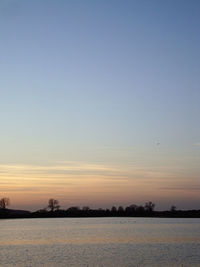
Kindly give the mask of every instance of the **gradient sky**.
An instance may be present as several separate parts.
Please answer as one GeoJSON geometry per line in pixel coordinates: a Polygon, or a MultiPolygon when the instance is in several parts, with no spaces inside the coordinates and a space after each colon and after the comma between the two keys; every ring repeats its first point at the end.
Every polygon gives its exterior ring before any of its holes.
{"type": "Polygon", "coordinates": [[[196,0],[141,1],[95,0],[74,1],[54,0],[0,0],[0,191],[0,197],[9,197],[11,201],[11,208],[21,208],[33,210],[45,207],[49,198],[57,198],[63,209],[72,206],[109,207],[116,205],[144,204],[147,200],[155,202],[157,209],[166,209],[173,205],[183,209],[200,208],[200,87],[200,1],[196,0]]]}

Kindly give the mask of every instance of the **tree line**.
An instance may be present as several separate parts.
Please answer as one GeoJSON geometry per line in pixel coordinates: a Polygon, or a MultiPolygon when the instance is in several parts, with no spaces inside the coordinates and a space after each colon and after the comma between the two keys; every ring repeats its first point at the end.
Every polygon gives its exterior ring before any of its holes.
{"type": "Polygon", "coordinates": [[[51,198],[48,202],[48,206],[46,208],[36,211],[35,214],[42,214],[46,215],[52,213],[52,215],[59,214],[75,216],[105,216],[124,216],[133,215],[133,213],[138,215],[154,213],[155,205],[152,201],[146,202],[144,206],[140,206],[133,204],[127,207],[120,206],[118,207],[114,206],[110,209],[101,209],[103,208],[96,209],[92,209],[88,206],[84,206],[81,208],[77,206],[73,206],[65,210],[61,209],[60,208],[59,201],[51,198]]]}
{"type": "Polygon", "coordinates": [[[160,211],[155,211],[155,204],[151,201],[146,202],[144,205],[140,205],[132,204],[126,207],[120,206],[114,206],[110,209],[103,209],[101,208],[97,209],[93,209],[87,206],[80,207],[76,206],[69,207],[68,209],[61,209],[60,205],[58,200],[53,198],[49,199],[46,207],[42,209],[38,210],[34,212],[15,210],[11,210],[7,208],[10,204],[9,198],[2,198],[0,201],[0,218],[7,218],[30,217],[34,218],[53,217],[196,217],[200,218],[200,210],[177,210],[176,206],[171,206],[170,210],[160,211]]]}
{"type": "MultiPolygon", "coordinates": [[[[125,209],[121,206],[120,205],[117,209],[115,206],[112,207],[110,211],[113,213],[119,213],[132,211],[139,212],[145,211],[148,212],[153,212],[155,205],[153,202],[149,201],[150,202],[146,202],[144,206],[138,206],[134,204],[131,205],[125,208],[125,209]]],[[[46,208],[36,211],[37,212],[44,213],[50,211],[48,212],[60,211],[60,208],[59,201],[55,199],[52,198],[48,200],[48,205],[46,208]]],[[[10,204],[10,199],[8,198],[3,198],[1,199],[0,200],[0,209],[6,209],[10,204]]],[[[74,206],[75,207],[71,207],[67,210],[74,211],[81,211],[79,210],[86,211],[90,211],[91,209],[87,206],[85,206],[81,209],[80,207],[74,206]]],[[[100,207],[99,211],[104,211],[100,207]]],[[[106,211],[108,211],[108,209],[104,210],[106,211]]]]}

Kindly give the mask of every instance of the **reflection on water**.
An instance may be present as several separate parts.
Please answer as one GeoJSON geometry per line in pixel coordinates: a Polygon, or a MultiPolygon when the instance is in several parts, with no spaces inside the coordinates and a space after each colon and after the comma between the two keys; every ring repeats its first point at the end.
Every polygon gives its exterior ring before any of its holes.
{"type": "Polygon", "coordinates": [[[168,219],[146,218],[54,218],[50,219],[32,219],[10,220],[0,220],[0,266],[162,266],[200,266],[200,219],[168,219]]]}

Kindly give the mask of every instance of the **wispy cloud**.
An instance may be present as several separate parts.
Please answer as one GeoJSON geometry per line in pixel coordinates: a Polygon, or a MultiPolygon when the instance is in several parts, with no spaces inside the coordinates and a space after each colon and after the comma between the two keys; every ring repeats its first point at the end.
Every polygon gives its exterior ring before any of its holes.
{"type": "Polygon", "coordinates": [[[129,165],[124,166],[118,165],[108,165],[88,163],[80,162],[60,161],[53,164],[40,165],[16,164],[0,164],[0,177],[6,177],[7,179],[20,178],[20,180],[36,180],[47,179],[51,181],[55,180],[56,178],[61,180],[66,178],[81,179],[97,179],[108,180],[106,181],[112,180],[116,181],[122,180],[124,181],[128,179],[135,180],[151,179],[155,180],[160,179],[167,179],[172,178],[176,176],[176,172],[160,168],[141,167],[129,165]]]}
{"type": "Polygon", "coordinates": [[[200,191],[200,187],[199,185],[195,186],[191,186],[185,185],[187,186],[182,186],[166,187],[160,187],[161,191],[162,190],[172,191],[170,190],[174,191],[189,191],[187,192],[192,191],[200,191]]]}
{"type": "Polygon", "coordinates": [[[110,168],[103,165],[92,164],[88,164],[75,162],[68,162],[63,161],[59,162],[56,162],[56,164],[48,165],[36,165],[18,164],[8,164],[0,165],[0,169],[2,170],[6,169],[15,170],[29,170],[33,171],[52,170],[110,170],[110,168]]]}
{"type": "Polygon", "coordinates": [[[8,164],[0,165],[0,175],[9,175],[16,174],[14,175],[32,174],[36,174],[45,175],[43,174],[52,175],[61,175],[61,176],[66,174],[75,175],[75,174],[80,175],[102,174],[105,173],[108,175],[116,171],[113,167],[101,165],[102,164],[90,164],[79,162],[66,162],[62,161],[64,162],[57,162],[53,164],[43,165],[38,165],[16,164],[8,164]]]}

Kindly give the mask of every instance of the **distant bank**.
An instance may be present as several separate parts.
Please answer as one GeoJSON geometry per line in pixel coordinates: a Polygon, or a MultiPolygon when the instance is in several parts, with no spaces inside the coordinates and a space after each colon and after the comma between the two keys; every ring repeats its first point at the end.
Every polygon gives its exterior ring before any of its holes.
{"type": "Polygon", "coordinates": [[[81,209],[77,207],[72,207],[64,211],[61,209],[53,211],[40,210],[35,212],[32,212],[24,210],[4,209],[0,209],[0,219],[23,218],[45,218],[64,217],[68,218],[73,217],[78,217],[82,218],[91,217],[154,217],[177,218],[200,218],[200,210],[180,210],[158,211],[153,211],[139,210],[139,211],[132,209],[122,209],[124,210],[116,209],[110,209],[112,210],[106,209],[81,209]]]}

